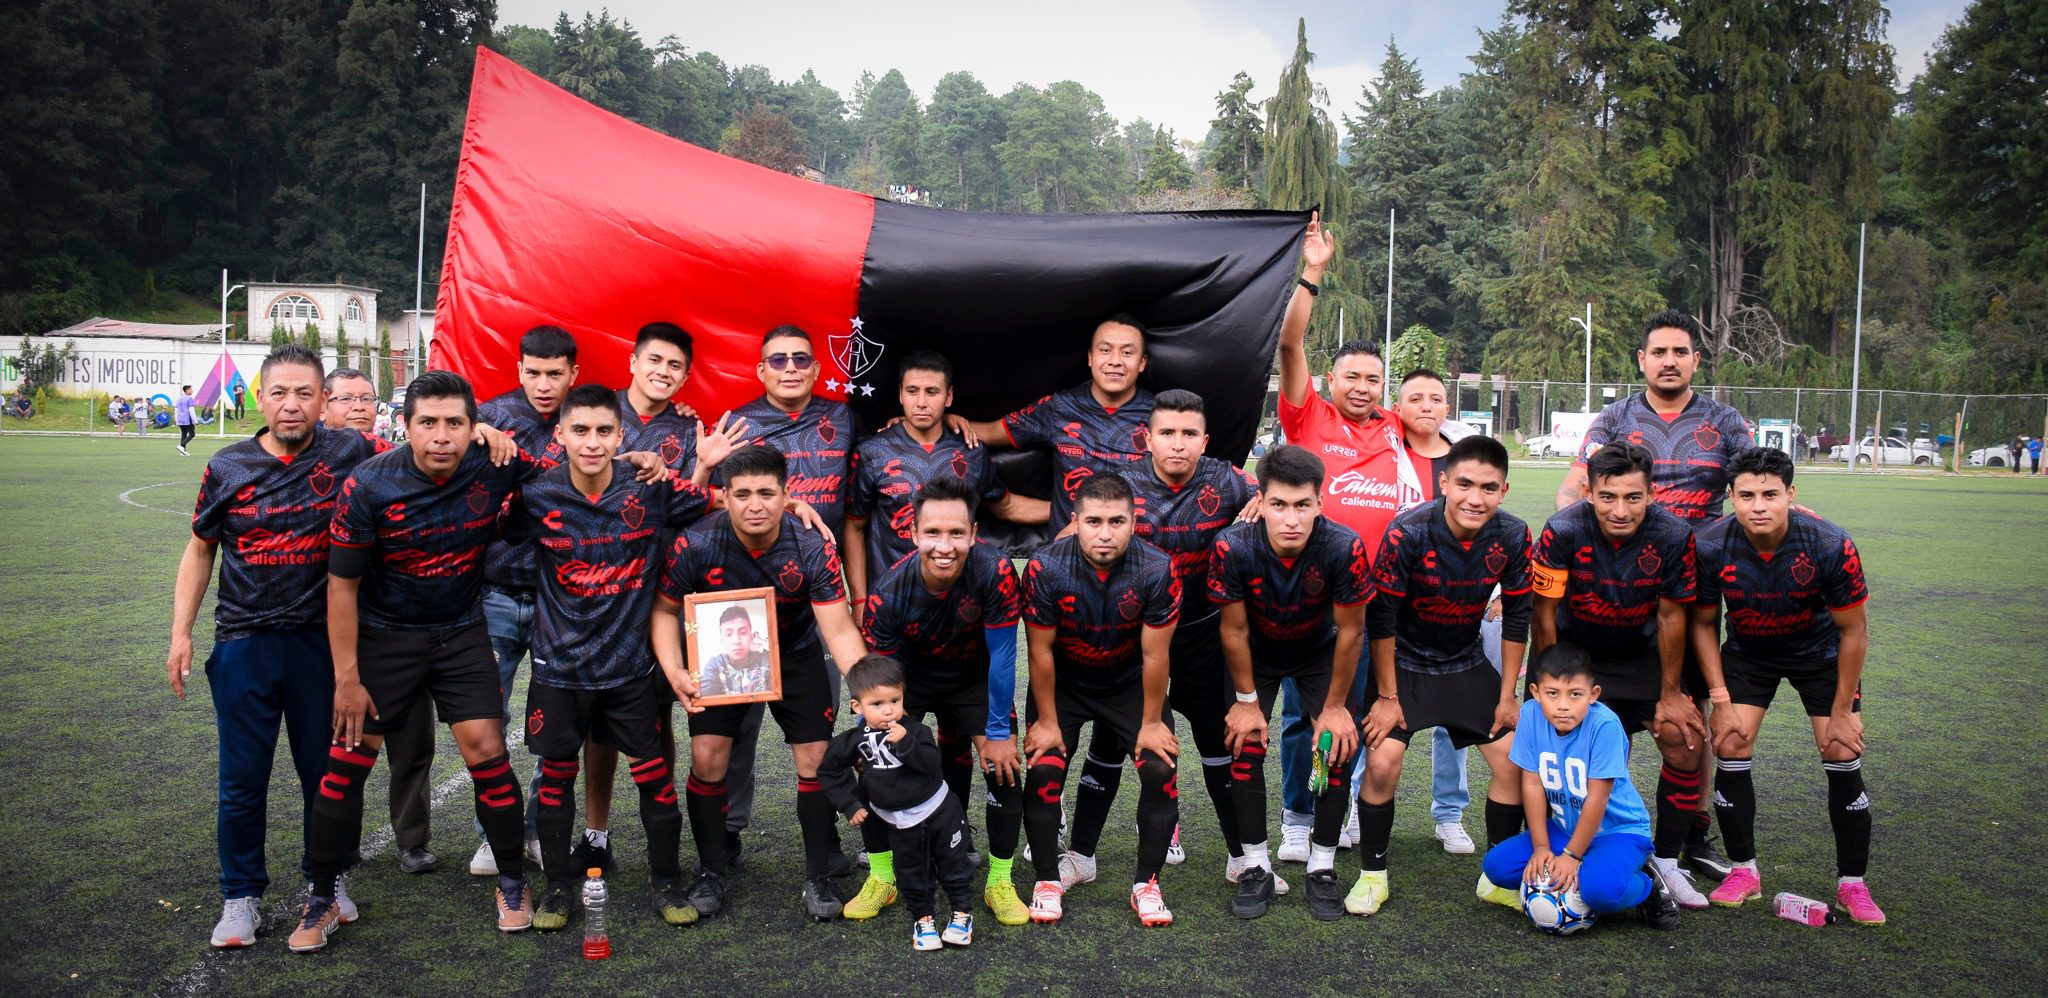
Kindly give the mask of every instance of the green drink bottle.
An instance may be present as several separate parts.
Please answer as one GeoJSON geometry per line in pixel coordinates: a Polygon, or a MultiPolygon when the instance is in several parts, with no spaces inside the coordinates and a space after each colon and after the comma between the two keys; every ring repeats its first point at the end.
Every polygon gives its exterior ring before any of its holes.
{"type": "Polygon", "coordinates": [[[1309,787],[1310,793],[1319,795],[1328,786],[1330,774],[1329,759],[1333,736],[1331,731],[1323,731],[1318,736],[1313,755],[1309,787]]]}

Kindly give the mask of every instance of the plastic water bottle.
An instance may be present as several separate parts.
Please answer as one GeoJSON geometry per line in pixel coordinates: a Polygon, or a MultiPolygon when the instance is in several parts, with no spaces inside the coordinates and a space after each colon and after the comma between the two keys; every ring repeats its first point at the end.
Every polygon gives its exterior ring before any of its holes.
{"type": "Polygon", "coordinates": [[[605,921],[605,908],[607,892],[600,868],[589,868],[587,872],[583,890],[582,901],[584,912],[584,933],[583,954],[586,959],[594,960],[607,959],[611,953],[605,921]]]}
{"type": "Polygon", "coordinates": [[[1320,733],[1317,739],[1312,758],[1309,789],[1312,795],[1321,795],[1328,786],[1330,775],[1329,757],[1333,742],[1333,733],[1327,730],[1320,733]]]}
{"type": "Polygon", "coordinates": [[[1781,892],[1774,896],[1774,909],[1777,916],[1792,922],[1815,927],[1828,925],[1835,921],[1835,916],[1826,903],[1787,892],[1781,892]]]}

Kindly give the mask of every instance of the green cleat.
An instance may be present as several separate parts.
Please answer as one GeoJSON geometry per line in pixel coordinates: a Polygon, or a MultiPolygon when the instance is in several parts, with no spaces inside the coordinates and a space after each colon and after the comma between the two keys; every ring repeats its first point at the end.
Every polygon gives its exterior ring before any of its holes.
{"type": "Polygon", "coordinates": [[[1521,896],[1517,891],[1495,885],[1482,873],[1477,883],[1475,893],[1479,899],[1518,911],[1522,911],[1523,905],[1521,896]]]}
{"type": "Polygon", "coordinates": [[[560,931],[567,926],[570,914],[574,907],[573,892],[567,883],[551,882],[541,895],[533,915],[532,928],[545,932],[560,931]]]}
{"type": "Polygon", "coordinates": [[[857,895],[843,906],[842,917],[853,920],[864,920],[876,917],[882,910],[896,901],[898,894],[897,887],[870,873],[857,895]]]}
{"type": "Polygon", "coordinates": [[[995,916],[998,924],[1009,926],[1024,925],[1030,920],[1029,908],[1022,902],[1013,883],[1003,883],[986,886],[983,899],[995,916]]]}
{"type": "Polygon", "coordinates": [[[1374,871],[1362,871],[1357,881],[1344,899],[1344,909],[1352,915],[1369,916],[1375,913],[1382,907],[1389,897],[1388,873],[1384,870],[1374,871]]]}
{"type": "Polygon", "coordinates": [[[665,878],[655,882],[652,886],[653,901],[656,909],[666,924],[673,926],[681,926],[693,924],[699,920],[700,914],[689,900],[688,892],[680,882],[680,878],[665,878]]]}

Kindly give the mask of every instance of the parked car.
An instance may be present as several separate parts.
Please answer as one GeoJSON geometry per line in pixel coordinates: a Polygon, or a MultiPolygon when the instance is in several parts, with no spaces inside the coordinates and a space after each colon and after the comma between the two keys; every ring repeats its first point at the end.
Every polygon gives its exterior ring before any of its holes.
{"type": "Polygon", "coordinates": [[[1992,446],[1976,449],[1967,454],[1965,461],[1967,466],[2002,468],[2014,466],[2014,456],[2009,444],[1998,444],[1992,446]]]}
{"type": "Polygon", "coordinates": [[[1526,444],[1528,455],[1532,458],[1559,457],[1570,457],[1575,456],[1577,448],[1554,435],[1547,434],[1530,439],[1526,444]]]}
{"type": "Polygon", "coordinates": [[[1852,448],[1847,445],[1837,446],[1831,454],[1832,459],[1842,461],[1852,460],[1858,464],[1870,464],[1874,459],[1885,464],[1932,466],[1940,463],[1940,453],[1931,440],[1921,439],[1909,443],[1897,436],[1878,438],[1867,436],[1852,448]]]}

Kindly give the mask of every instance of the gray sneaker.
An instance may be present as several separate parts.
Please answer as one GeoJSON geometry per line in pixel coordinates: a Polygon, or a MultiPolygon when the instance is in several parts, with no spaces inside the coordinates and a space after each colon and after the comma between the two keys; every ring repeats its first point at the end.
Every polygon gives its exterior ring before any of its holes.
{"type": "Polygon", "coordinates": [[[223,913],[212,932],[211,945],[216,948],[232,948],[254,946],[260,927],[258,908],[259,899],[255,897],[239,897],[225,900],[223,908],[223,913]]]}
{"type": "Polygon", "coordinates": [[[339,914],[339,921],[343,924],[350,924],[357,920],[360,915],[356,904],[348,894],[346,886],[346,875],[337,876],[334,904],[339,914]]]}

